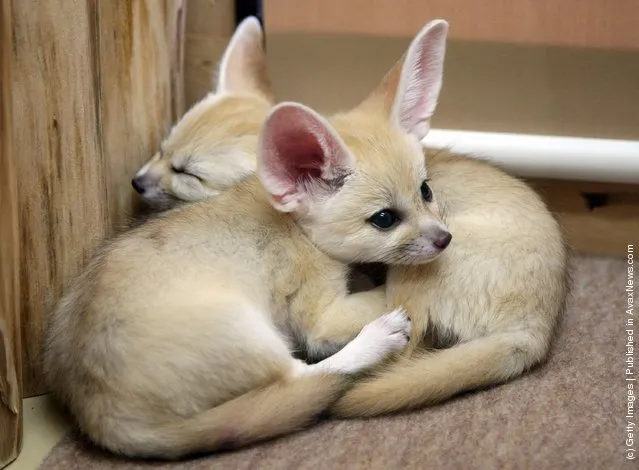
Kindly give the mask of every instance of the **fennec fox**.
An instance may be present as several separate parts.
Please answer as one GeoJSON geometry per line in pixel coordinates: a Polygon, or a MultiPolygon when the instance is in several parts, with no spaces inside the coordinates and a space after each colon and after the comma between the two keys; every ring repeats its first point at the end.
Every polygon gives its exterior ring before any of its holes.
{"type": "MultiPolygon", "coordinates": [[[[443,152],[427,154],[432,197],[437,199],[438,210],[454,237],[450,246],[439,258],[428,264],[409,266],[390,266],[387,280],[388,306],[403,305],[413,320],[412,341],[400,360],[354,386],[333,407],[332,412],[339,417],[371,416],[435,403],[467,390],[499,383],[517,376],[543,360],[547,354],[557,320],[563,308],[567,292],[566,251],[558,225],[536,193],[521,181],[486,163],[443,152]],[[440,350],[430,350],[420,343],[426,336],[433,337],[440,350]]],[[[398,89],[402,93],[403,82],[398,80],[403,65],[401,59],[385,78],[379,88],[360,107],[368,112],[370,124],[357,126],[361,131],[360,140],[382,147],[374,121],[395,111],[389,107],[398,89]]],[[[413,105],[423,113],[424,125],[417,136],[421,139],[426,135],[427,123],[435,108],[439,86],[431,86],[413,105]]],[[[444,55],[444,31],[436,52],[423,64],[440,72],[444,55]]],[[[411,48],[420,47],[424,33],[418,35],[411,48]]],[[[442,76],[432,76],[433,82],[441,83],[442,76]]],[[[401,230],[403,222],[398,222],[394,230],[401,230]]],[[[389,160],[389,166],[397,163],[389,160]]]]}
{"type": "MultiPolygon", "coordinates": [[[[323,118],[301,105],[285,104],[275,108],[265,124],[261,155],[262,177],[272,194],[268,195],[255,176],[214,198],[171,211],[113,240],[83,271],[51,315],[45,339],[44,368],[48,384],[74,416],[83,432],[98,445],[113,452],[136,457],[177,458],[187,454],[243,445],[300,428],[336,400],[349,384],[347,376],[377,364],[391,353],[400,352],[409,340],[410,322],[401,309],[382,316],[385,304],[383,291],[347,295],[347,267],[319,250],[304,232],[317,228],[315,217],[340,202],[339,193],[350,190],[346,175],[357,170],[350,153],[323,118]],[[351,332],[354,322],[363,327],[362,317],[374,320],[339,353],[312,366],[293,358],[294,339],[312,351],[342,341],[341,328],[351,332]]],[[[342,240],[339,247],[323,246],[330,252],[351,245],[346,252],[369,258],[357,241],[342,240]]]]}
{"type": "MultiPolygon", "coordinates": [[[[44,368],[48,384],[75,417],[83,432],[95,443],[111,451],[129,456],[175,458],[191,453],[238,446],[298,429],[329,406],[349,387],[348,376],[376,365],[391,353],[402,351],[408,342],[412,324],[400,308],[386,314],[385,293],[379,289],[352,295],[347,294],[348,262],[425,262],[440,256],[451,236],[430,207],[424,162],[418,140],[423,118],[413,103],[418,89],[431,87],[431,69],[423,67],[427,48],[409,53],[402,74],[404,87],[395,96],[396,126],[381,125],[386,121],[366,120],[359,111],[338,116],[331,123],[303,105],[283,103],[270,110],[259,137],[257,173],[215,197],[171,211],[113,240],[77,279],[51,315],[45,338],[44,368]],[[291,349],[303,347],[313,358],[346,344],[336,355],[311,366],[293,358],[291,349]],[[390,207],[398,207],[405,218],[399,228],[390,207]],[[361,139],[374,129],[378,131],[374,140],[361,139]]],[[[430,33],[441,36],[441,25],[435,24],[430,33]]]]}
{"type": "Polygon", "coordinates": [[[216,89],[189,110],[172,130],[161,146],[161,150],[139,170],[132,182],[133,187],[155,210],[169,209],[182,201],[194,201],[215,195],[255,172],[257,140],[260,128],[275,100],[268,76],[263,46],[263,32],[257,19],[251,17],[246,19],[238,26],[220,62],[216,89]]]}

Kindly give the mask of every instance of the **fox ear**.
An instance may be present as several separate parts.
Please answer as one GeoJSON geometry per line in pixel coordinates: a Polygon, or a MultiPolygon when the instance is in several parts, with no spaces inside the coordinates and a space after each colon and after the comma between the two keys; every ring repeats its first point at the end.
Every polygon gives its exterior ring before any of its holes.
{"type": "Polygon", "coordinates": [[[431,22],[423,28],[410,45],[403,67],[392,111],[392,118],[405,132],[413,135],[421,141],[428,133],[430,120],[436,108],[442,84],[443,71],[448,23],[442,20],[436,20],[431,22]]]}
{"type": "Polygon", "coordinates": [[[264,187],[271,197],[271,201],[275,208],[283,212],[291,212],[305,209],[313,201],[328,197],[336,192],[343,186],[346,176],[354,170],[354,159],[341,138],[327,121],[312,109],[296,103],[281,103],[272,109],[262,128],[258,153],[258,175],[264,187]]]}
{"type": "Polygon", "coordinates": [[[241,22],[236,29],[225,51],[220,63],[217,84],[216,93],[246,93],[257,94],[266,98],[274,103],[274,95],[268,74],[264,43],[264,34],[258,19],[254,17],[248,17],[241,22]]]}
{"type": "Polygon", "coordinates": [[[419,32],[411,43],[408,50],[404,55],[386,75],[378,87],[359,107],[363,109],[381,111],[388,115],[404,132],[413,135],[421,141],[429,131],[429,122],[436,108],[442,84],[443,71],[448,23],[443,20],[435,20],[430,22],[419,32]]]}

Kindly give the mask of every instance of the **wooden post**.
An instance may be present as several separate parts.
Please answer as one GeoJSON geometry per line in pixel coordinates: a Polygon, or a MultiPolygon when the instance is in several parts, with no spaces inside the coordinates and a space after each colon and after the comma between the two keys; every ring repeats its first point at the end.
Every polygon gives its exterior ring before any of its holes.
{"type": "Polygon", "coordinates": [[[182,113],[182,34],[185,4],[184,0],[60,0],[53,2],[22,0],[13,2],[13,110],[14,162],[19,180],[20,269],[24,396],[45,392],[39,367],[45,316],[59,298],[68,283],[103,239],[125,224],[133,214],[134,203],[137,199],[130,185],[134,173],[158,148],[169,127],[182,113]]]}
{"type": "Polygon", "coordinates": [[[0,469],[16,458],[20,450],[22,441],[22,397],[19,302],[19,252],[17,176],[12,153],[11,78],[11,0],[1,0],[0,7],[0,469]]]}
{"type": "Polygon", "coordinates": [[[100,82],[97,97],[99,120],[98,132],[106,164],[105,171],[108,202],[108,217],[114,229],[127,220],[122,217],[131,213],[132,205],[140,199],[132,190],[130,181],[145,159],[150,158],[172,123],[183,113],[182,41],[184,17],[184,0],[145,0],[107,1],[95,0],[94,16],[98,27],[95,37],[97,75],[100,82]]]}
{"type": "Polygon", "coordinates": [[[214,83],[214,72],[234,31],[235,25],[234,16],[235,0],[188,0],[188,14],[186,20],[185,55],[185,98],[186,106],[190,107],[213,90],[214,83]]]}

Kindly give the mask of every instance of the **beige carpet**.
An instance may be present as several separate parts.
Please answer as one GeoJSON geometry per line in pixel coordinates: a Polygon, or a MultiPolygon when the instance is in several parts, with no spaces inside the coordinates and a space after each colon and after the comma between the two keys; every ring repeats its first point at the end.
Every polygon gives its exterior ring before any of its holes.
{"type": "Polygon", "coordinates": [[[375,469],[589,469],[639,468],[635,462],[624,460],[625,393],[624,372],[626,263],[622,260],[578,256],[572,260],[571,267],[574,283],[572,296],[553,351],[547,364],[522,378],[495,388],[461,396],[442,405],[412,413],[361,421],[325,421],[303,432],[243,450],[173,464],[125,461],[103,454],[73,435],[65,437],[42,463],[41,469],[87,470],[106,469],[288,469],[292,470],[375,469]]]}

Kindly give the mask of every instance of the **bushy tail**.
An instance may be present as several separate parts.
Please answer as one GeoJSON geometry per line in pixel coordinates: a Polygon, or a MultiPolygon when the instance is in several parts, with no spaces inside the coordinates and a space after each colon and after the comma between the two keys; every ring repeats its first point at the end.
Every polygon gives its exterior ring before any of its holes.
{"type": "Polygon", "coordinates": [[[175,459],[191,454],[230,449],[298,430],[306,425],[335,402],[348,386],[348,380],[345,376],[333,374],[303,376],[284,381],[276,382],[262,389],[253,391],[188,419],[165,423],[153,427],[149,426],[137,430],[129,428],[123,433],[127,438],[102,443],[106,448],[113,452],[133,457],[175,459]]]}
{"type": "Polygon", "coordinates": [[[461,392],[502,382],[520,374],[529,367],[542,360],[547,351],[549,339],[544,335],[534,335],[527,332],[497,334],[457,345],[450,348],[428,353],[420,353],[401,359],[373,377],[357,383],[331,408],[331,414],[340,417],[364,417],[411,409],[439,402],[461,392]]]}

